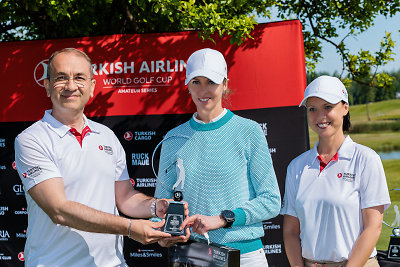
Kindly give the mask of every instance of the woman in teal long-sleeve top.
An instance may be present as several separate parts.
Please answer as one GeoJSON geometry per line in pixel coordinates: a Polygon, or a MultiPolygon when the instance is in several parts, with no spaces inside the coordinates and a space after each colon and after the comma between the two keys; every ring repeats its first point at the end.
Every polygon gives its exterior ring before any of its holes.
{"type": "Polygon", "coordinates": [[[261,127],[254,121],[234,115],[231,111],[222,107],[222,98],[227,89],[227,69],[225,59],[220,52],[210,49],[202,49],[195,52],[189,57],[186,68],[186,83],[197,111],[189,121],[169,131],[166,136],[162,146],[158,178],[155,196],[159,198],[172,198],[173,188],[178,176],[175,170],[175,166],[178,159],[182,162],[185,173],[184,188],[184,200],[188,202],[190,215],[183,224],[191,227],[193,236],[200,237],[205,233],[209,235],[210,241],[239,249],[241,253],[241,266],[268,266],[263,249],[261,238],[264,234],[262,222],[278,215],[281,204],[280,194],[267,142],[261,127]]]}

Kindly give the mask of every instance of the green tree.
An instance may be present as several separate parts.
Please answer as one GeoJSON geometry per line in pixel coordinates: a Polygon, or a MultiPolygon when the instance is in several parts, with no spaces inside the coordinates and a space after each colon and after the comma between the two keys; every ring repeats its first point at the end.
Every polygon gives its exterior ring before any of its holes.
{"type": "Polygon", "coordinates": [[[324,1],[312,0],[285,0],[281,1],[263,0],[147,0],[0,0],[0,41],[47,39],[102,35],[121,33],[145,33],[175,31],[193,29],[199,30],[199,36],[203,39],[209,39],[214,34],[231,36],[231,42],[239,45],[249,38],[256,22],[256,16],[270,17],[271,10],[275,10],[280,19],[299,19],[302,23],[307,67],[308,71],[313,72],[316,64],[322,57],[322,42],[327,42],[335,47],[343,62],[343,70],[340,75],[347,84],[353,81],[380,89],[390,85],[393,78],[389,75],[380,73],[378,68],[392,60],[394,45],[389,32],[381,40],[379,51],[373,54],[362,49],[355,53],[350,53],[345,40],[350,36],[354,36],[368,29],[378,15],[391,16],[400,11],[400,0],[328,0],[324,1]],[[348,31],[344,36],[340,36],[337,28],[348,31]]]}

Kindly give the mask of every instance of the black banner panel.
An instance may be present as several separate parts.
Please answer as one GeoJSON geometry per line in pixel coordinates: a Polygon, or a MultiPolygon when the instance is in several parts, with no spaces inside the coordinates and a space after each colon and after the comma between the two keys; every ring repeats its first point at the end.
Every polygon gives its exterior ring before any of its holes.
{"type": "MultiPolygon", "coordinates": [[[[2,160],[0,167],[1,174],[0,187],[0,266],[23,266],[23,254],[27,225],[26,201],[20,180],[14,167],[14,149],[13,144],[15,136],[34,122],[4,122],[0,124],[3,134],[0,138],[0,156],[2,160]]],[[[136,189],[150,195],[154,194],[156,179],[152,165],[152,156],[155,148],[169,130],[185,122],[191,118],[192,114],[181,114],[177,115],[147,115],[96,117],[91,119],[109,126],[116,134],[125,150],[129,174],[136,189]]],[[[278,107],[261,109],[234,111],[237,115],[254,120],[260,124],[267,139],[282,197],[284,193],[284,184],[287,167],[291,160],[308,148],[306,119],[304,108],[294,107],[278,107]]],[[[129,266],[168,266],[167,249],[161,247],[157,244],[144,246],[139,243],[125,238],[124,251],[125,258],[129,266]]],[[[270,267],[280,267],[289,266],[285,254],[282,236],[282,216],[263,222],[265,233],[263,240],[264,248],[270,267]]],[[[154,168],[157,174],[160,148],[154,154],[154,168]]]]}

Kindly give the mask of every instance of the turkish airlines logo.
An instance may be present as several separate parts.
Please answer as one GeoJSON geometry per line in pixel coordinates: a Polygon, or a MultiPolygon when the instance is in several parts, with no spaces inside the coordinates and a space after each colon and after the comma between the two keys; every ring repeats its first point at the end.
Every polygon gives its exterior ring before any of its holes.
{"type": "Polygon", "coordinates": [[[48,59],[47,59],[38,63],[34,71],[34,78],[36,82],[39,86],[44,87],[44,82],[43,82],[47,75],[48,61],[48,59]]]}
{"type": "Polygon", "coordinates": [[[343,177],[342,176],[342,173],[338,173],[337,176],[339,178],[343,177]]]}
{"type": "Polygon", "coordinates": [[[13,169],[16,170],[17,170],[15,162],[15,160],[12,164],[13,169]]]}
{"type": "Polygon", "coordinates": [[[24,252],[19,252],[18,254],[18,258],[20,261],[24,261],[24,252]]]}
{"type": "Polygon", "coordinates": [[[133,136],[132,132],[128,131],[124,134],[124,139],[128,141],[131,141],[133,138],[133,136]]]}
{"type": "Polygon", "coordinates": [[[113,155],[113,151],[111,146],[103,145],[99,145],[99,149],[102,151],[104,150],[107,154],[112,155],[113,155]]]}

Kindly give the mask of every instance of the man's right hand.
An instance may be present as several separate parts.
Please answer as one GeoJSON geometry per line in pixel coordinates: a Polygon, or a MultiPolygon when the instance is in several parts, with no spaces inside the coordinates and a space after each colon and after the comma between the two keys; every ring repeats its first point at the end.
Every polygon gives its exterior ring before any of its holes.
{"type": "Polygon", "coordinates": [[[154,222],[147,220],[133,220],[131,225],[130,238],[141,243],[145,245],[157,242],[161,240],[166,238],[170,238],[171,236],[170,234],[157,230],[160,228],[164,225],[165,221],[165,220],[160,221],[158,222],[154,222]]]}

